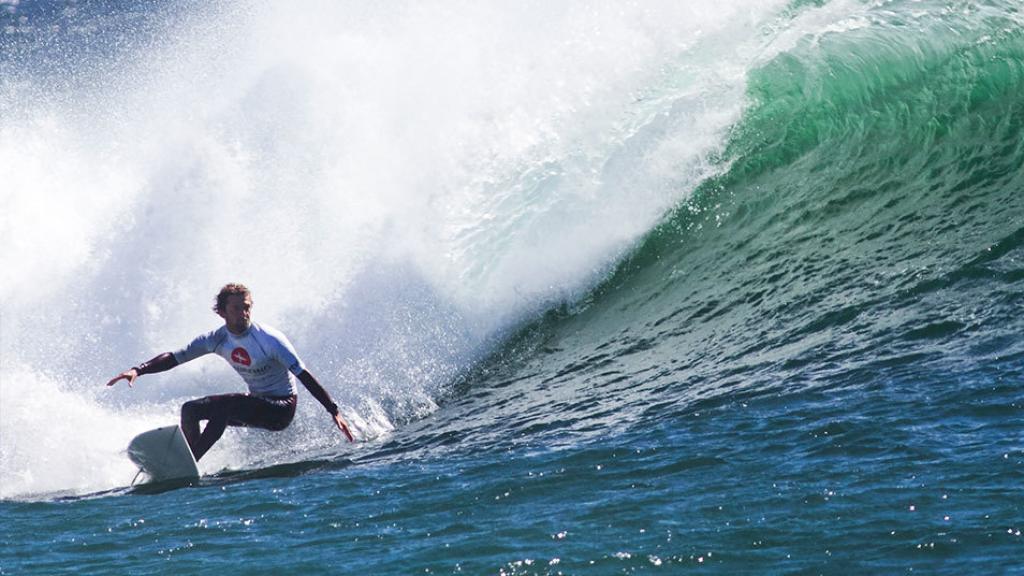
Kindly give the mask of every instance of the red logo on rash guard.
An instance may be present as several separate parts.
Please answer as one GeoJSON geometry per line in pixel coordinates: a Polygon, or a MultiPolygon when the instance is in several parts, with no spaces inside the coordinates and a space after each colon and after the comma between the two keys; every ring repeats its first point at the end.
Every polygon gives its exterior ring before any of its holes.
{"type": "Polygon", "coordinates": [[[232,362],[243,365],[247,366],[251,365],[251,358],[248,353],[243,347],[238,347],[233,350],[231,354],[231,358],[232,362]]]}

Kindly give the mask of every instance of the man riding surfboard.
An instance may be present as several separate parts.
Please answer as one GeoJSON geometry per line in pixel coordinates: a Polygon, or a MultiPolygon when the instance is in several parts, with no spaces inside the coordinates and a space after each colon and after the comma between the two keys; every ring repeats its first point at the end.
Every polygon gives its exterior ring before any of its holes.
{"type": "Polygon", "coordinates": [[[236,393],[209,396],[186,402],[181,408],[181,428],[196,460],[200,459],[221,436],[227,426],[247,426],[277,431],[285,429],[293,419],[297,403],[297,379],[320,402],[331,415],[337,428],[353,443],[354,438],[346,422],[339,414],[337,405],[299,358],[289,340],[277,330],[251,321],[252,293],[242,284],[233,283],[224,286],[217,295],[213,310],[224,319],[224,326],[197,337],[184,348],[175,352],[165,352],[114,377],[106,384],[111,387],[120,380],[127,380],[130,388],[140,375],[162,372],[206,354],[214,353],[224,358],[244,380],[249,390],[247,394],[236,393]],[[201,432],[199,426],[201,419],[208,422],[201,432]]]}

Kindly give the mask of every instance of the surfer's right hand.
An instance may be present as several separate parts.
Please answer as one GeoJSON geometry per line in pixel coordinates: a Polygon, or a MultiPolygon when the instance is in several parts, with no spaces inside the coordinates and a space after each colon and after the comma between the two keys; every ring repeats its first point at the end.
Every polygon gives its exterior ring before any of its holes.
{"type": "Polygon", "coordinates": [[[118,375],[112,379],[107,383],[107,387],[112,386],[119,380],[124,379],[128,381],[129,387],[133,387],[134,382],[138,376],[138,372],[134,367],[118,375]]]}

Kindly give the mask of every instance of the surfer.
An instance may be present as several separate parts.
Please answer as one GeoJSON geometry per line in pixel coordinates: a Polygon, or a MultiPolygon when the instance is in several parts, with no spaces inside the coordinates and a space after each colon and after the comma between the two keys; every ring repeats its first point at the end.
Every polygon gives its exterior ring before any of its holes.
{"type": "Polygon", "coordinates": [[[111,387],[120,380],[127,380],[130,388],[140,375],[162,372],[209,353],[215,353],[226,359],[247,384],[249,392],[208,396],[186,402],[181,408],[181,428],[196,460],[200,459],[222,435],[227,426],[247,426],[277,431],[285,429],[293,419],[297,403],[297,378],[331,415],[337,428],[353,443],[354,438],[345,420],[340,416],[337,405],[299,358],[289,340],[274,328],[251,322],[252,298],[250,291],[242,284],[226,284],[217,295],[213,310],[224,319],[225,325],[211,332],[198,336],[182,350],[163,353],[114,377],[106,384],[111,387]],[[201,419],[208,421],[201,433],[199,426],[201,419]]]}

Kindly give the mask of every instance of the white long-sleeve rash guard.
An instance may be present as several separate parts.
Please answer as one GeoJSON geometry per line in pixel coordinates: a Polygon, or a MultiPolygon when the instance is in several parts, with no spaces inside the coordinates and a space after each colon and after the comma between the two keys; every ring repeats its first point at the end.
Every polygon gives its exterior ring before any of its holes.
{"type": "Polygon", "coordinates": [[[297,394],[296,377],[306,369],[290,342],[282,333],[271,327],[252,323],[247,331],[240,335],[233,334],[225,326],[197,337],[184,348],[173,353],[179,365],[207,354],[214,353],[225,359],[245,381],[251,394],[262,396],[287,396],[297,394]]]}

